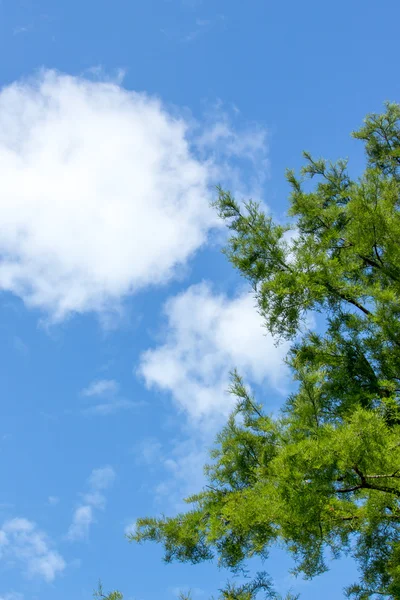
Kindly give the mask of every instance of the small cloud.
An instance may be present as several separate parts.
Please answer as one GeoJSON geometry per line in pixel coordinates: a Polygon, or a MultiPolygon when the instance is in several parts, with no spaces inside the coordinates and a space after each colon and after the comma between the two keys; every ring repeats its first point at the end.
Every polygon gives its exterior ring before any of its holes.
{"type": "Polygon", "coordinates": [[[81,395],[88,397],[99,397],[105,396],[114,395],[118,392],[119,388],[118,383],[114,380],[107,379],[103,379],[92,382],[87,388],[82,390],[81,395]]]}
{"type": "Polygon", "coordinates": [[[88,538],[88,536],[91,525],[95,522],[94,510],[104,510],[106,505],[106,499],[103,492],[111,486],[115,478],[115,472],[112,467],[107,466],[102,468],[93,470],[88,480],[88,484],[89,490],[83,496],[83,503],[76,508],[73,515],[72,522],[70,526],[66,537],[70,541],[76,541],[88,538]]]}
{"type": "Polygon", "coordinates": [[[209,32],[213,29],[218,25],[224,24],[226,18],[222,15],[218,15],[211,19],[202,19],[198,18],[195,23],[196,27],[181,40],[184,42],[192,42],[197,39],[201,36],[209,32]]]}
{"type": "Polygon", "coordinates": [[[24,596],[22,594],[14,592],[9,592],[11,593],[7,593],[0,596],[0,600],[23,600],[24,596]]]}
{"type": "Polygon", "coordinates": [[[118,399],[108,402],[100,403],[96,405],[83,410],[83,414],[90,415],[107,416],[115,413],[121,410],[125,410],[134,409],[139,406],[143,406],[144,403],[135,402],[124,399],[118,399]]]}
{"type": "Polygon", "coordinates": [[[164,469],[165,477],[156,487],[154,496],[156,504],[164,507],[168,506],[175,512],[180,512],[186,510],[187,506],[182,500],[196,492],[203,487],[205,482],[204,471],[204,465],[208,462],[209,456],[207,448],[210,447],[214,438],[214,432],[210,429],[205,435],[201,435],[199,431],[193,430],[191,437],[189,439],[175,440],[173,447],[167,455],[165,452],[163,457],[160,461],[160,466],[164,469]]]}
{"type": "Polygon", "coordinates": [[[100,490],[107,489],[113,482],[115,478],[115,472],[113,468],[107,465],[106,467],[98,469],[93,470],[89,478],[89,484],[93,489],[100,490]]]}
{"type": "Polygon", "coordinates": [[[56,576],[64,571],[66,564],[63,558],[56,550],[52,549],[52,544],[47,535],[37,527],[35,523],[24,518],[15,518],[4,523],[0,531],[0,552],[3,558],[11,564],[20,563],[26,575],[30,577],[38,577],[43,579],[47,582],[52,582],[56,576]]]}
{"type": "Polygon", "coordinates": [[[191,9],[194,9],[201,5],[203,2],[203,0],[181,0],[183,6],[187,7],[191,9]]]}
{"type": "Polygon", "coordinates": [[[27,25],[14,28],[13,33],[14,36],[26,33],[33,29],[33,25],[31,24],[27,25]]]}
{"type": "Polygon", "coordinates": [[[121,68],[117,69],[112,73],[106,70],[103,65],[99,64],[100,65],[90,67],[83,71],[82,75],[91,78],[95,81],[99,81],[106,82],[120,86],[123,82],[125,78],[126,74],[126,69],[121,68]]]}
{"type": "Polygon", "coordinates": [[[60,501],[59,497],[53,496],[49,496],[47,501],[48,505],[53,506],[58,505],[60,501]]]}
{"type": "Polygon", "coordinates": [[[107,416],[115,413],[121,410],[131,410],[143,405],[143,402],[135,402],[118,396],[119,388],[118,382],[112,379],[101,379],[93,382],[86,388],[81,391],[81,396],[89,398],[98,398],[103,400],[82,410],[83,414],[88,415],[107,416]]]}
{"type": "Polygon", "coordinates": [[[212,24],[212,21],[208,19],[197,19],[196,21],[196,25],[198,25],[200,27],[207,27],[212,24]]]}
{"type": "Polygon", "coordinates": [[[87,538],[89,531],[89,529],[94,520],[92,507],[89,505],[84,505],[77,508],[74,513],[72,523],[69,529],[67,536],[70,541],[76,541],[82,539],[87,538]]]}
{"type": "Polygon", "coordinates": [[[155,463],[159,463],[161,456],[162,444],[154,438],[146,438],[134,446],[133,451],[135,455],[137,464],[145,464],[149,466],[155,463]]]}
{"type": "Polygon", "coordinates": [[[13,347],[16,352],[22,356],[26,357],[29,353],[29,348],[27,344],[18,336],[14,336],[13,341],[13,347]]]}
{"type": "Polygon", "coordinates": [[[247,291],[231,298],[214,292],[209,284],[203,283],[191,287],[167,301],[164,308],[167,324],[164,343],[142,353],[138,373],[144,380],[148,388],[158,389],[170,394],[178,407],[187,414],[192,424],[209,430],[211,424],[226,418],[233,407],[235,399],[227,394],[230,383],[230,372],[236,367],[246,380],[257,385],[269,385],[272,390],[281,393],[286,392],[288,370],[284,362],[288,349],[287,343],[276,346],[274,337],[265,334],[262,318],[256,309],[254,296],[247,291]]]}

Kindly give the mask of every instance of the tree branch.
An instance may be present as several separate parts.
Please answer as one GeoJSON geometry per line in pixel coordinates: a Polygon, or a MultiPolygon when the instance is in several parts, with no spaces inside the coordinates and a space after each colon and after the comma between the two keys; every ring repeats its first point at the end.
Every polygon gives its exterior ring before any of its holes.
{"type": "Polygon", "coordinates": [[[400,490],[395,489],[388,486],[377,486],[370,483],[367,479],[394,478],[400,478],[397,474],[398,472],[397,470],[394,474],[388,475],[365,475],[361,472],[357,466],[354,466],[353,469],[359,477],[361,481],[361,483],[352,487],[337,489],[335,493],[349,493],[357,491],[363,489],[368,489],[376,491],[380,491],[386,493],[394,495],[400,498],[400,490]]]}

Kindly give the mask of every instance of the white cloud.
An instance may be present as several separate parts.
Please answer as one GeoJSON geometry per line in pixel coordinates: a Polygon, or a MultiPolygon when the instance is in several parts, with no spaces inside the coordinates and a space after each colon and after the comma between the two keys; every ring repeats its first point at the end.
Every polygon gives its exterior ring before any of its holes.
{"type": "Polygon", "coordinates": [[[98,469],[93,470],[89,478],[89,484],[92,489],[99,490],[103,490],[108,488],[113,482],[115,478],[115,472],[113,468],[107,465],[106,467],[98,469]]]}
{"type": "Polygon", "coordinates": [[[102,396],[110,394],[116,394],[120,388],[118,384],[115,380],[103,379],[92,382],[87,388],[82,390],[82,395],[87,397],[96,396],[102,396]]]}
{"type": "Polygon", "coordinates": [[[74,512],[72,522],[69,529],[67,538],[72,541],[75,541],[80,539],[87,538],[89,531],[90,527],[94,520],[93,510],[90,505],[79,506],[74,512]]]}
{"type": "Polygon", "coordinates": [[[164,508],[168,506],[173,512],[186,509],[182,499],[198,491],[205,483],[202,467],[209,461],[208,450],[213,443],[216,432],[232,408],[235,401],[227,392],[230,382],[230,373],[235,367],[249,384],[258,384],[274,393],[286,392],[288,371],[283,361],[288,349],[287,345],[276,346],[271,336],[266,334],[262,319],[257,311],[255,299],[251,294],[244,292],[232,298],[214,292],[209,284],[203,283],[191,287],[179,295],[168,300],[164,308],[167,323],[163,340],[158,346],[143,353],[137,370],[149,388],[154,387],[171,394],[178,408],[187,415],[188,420],[181,433],[172,443],[170,448],[161,447],[156,440],[145,440],[134,449],[138,459],[159,466],[164,472],[154,490],[154,500],[164,508]]]}
{"type": "MultiPolygon", "coordinates": [[[[230,131],[225,119],[221,128],[203,136],[199,145],[194,138],[193,122],[172,115],[159,100],[140,93],[128,92],[117,82],[88,80],[46,71],[36,78],[12,84],[0,90],[0,217],[2,225],[0,287],[21,297],[27,305],[45,310],[54,322],[74,312],[95,311],[109,314],[119,310],[124,297],[146,287],[165,283],[172,278],[193,253],[207,241],[208,232],[217,222],[215,213],[208,205],[214,194],[213,185],[219,181],[229,153],[249,155],[253,138],[244,132],[238,137],[230,131]],[[218,155],[210,145],[225,145],[223,165],[217,165],[218,155]]],[[[262,140],[257,133],[255,149],[259,153],[262,140]]]]}
{"type": "MultiPolygon", "coordinates": [[[[204,19],[198,18],[195,20],[195,24],[192,30],[179,39],[183,42],[192,42],[196,40],[200,37],[210,32],[218,26],[220,28],[225,25],[225,15],[219,14],[209,19],[204,19]]],[[[166,35],[168,35],[167,31],[163,30],[166,35]]]]}
{"type": "Polygon", "coordinates": [[[104,510],[106,505],[106,499],[104,493],[113,483],[115,479],[115,472],[112,467],[108,466],[102,468],[93,470],[88,480],[88,491],[82,495],[83,502],[78,506],[74,512],[71,524],[67,534],[67,539],[71,541],[76,541],[87,538],[89,533],[90,527],[95,521],[95,510],[104,510]]]}
{"type": "Polygon", "coordinates": [[[81,391],[81,395],[93,399],[101,399],[94,404],[82,410],[82,412],[87,415],[91,415],[106,416],[117,412],[121,410],[131,410],[143,404],[140,402],[134,402],[118,395],[119,390],[119,386],[118,382],[112,379],[103,379],[94,381],[86,388],[81,391]]]}
{"type": "Polygon", "coordinates": [[[0,600],[23,600],[23,595],[15,592],[10,592],[0,596],[0,600]]]}
{"type": "MultiPolygon", "coordinates": [[[[146,438],[135,444],[132,450],[136,463],[145,466],[148,472],[157,478],[157,482],[152,489],[152,497],[159,510],[160,505],[165,513],[169,509],[175,512],[183,510],[188,506],[183,502],[184,498],[199,490],[204,483],[203,468],[209,459],[208,448],[212,445],[215,428],[199,429],[189,428],[189,431],[185,431],[183,436],[180,434],[164,444],[154,438],[146,438]],[[185,437],[189,432],[189,438],[185,437]]],[[[134,530],[135,522],[130,518],[124,532],[128,534],[134,530]]]]}
{"type": "Polygon", "coordinates": [[[50,506],[54,506],[60,503],[60,498],[56,496],[49,496],[48,499],[48,503],[50,506]]]}
{"type": "Polygon", "coordinates": [[[268,210],[267,206],[263,204],[263,186],[270,173],[269,161],[267,153],[268,131],[258,123],[243,123],[240,117],[240,110],[233,105],[229,111],[221,100],[217,100],[208,110],[205,121],[195,141],[200,154],[204,159],[208,159],[213,180],[219,182],[223,181],[238,200],[245,199],[249,197],[263,205],[264,210],[268,210]],[[244,165],[247,177],[243,178],[243,169],[244,165]]]}
{"type": "MultiPolygon", "coordinates": [[[[213,123],[209,128],[207,128],[199,138],[197,143],[201,147],[209,149],[212,148],[220,148],[222,142],[226,155],[254,160],[256,157],[265,153],[266,141],[267,132],[255,124],[252,128],[247,127],[245,131],[240,132],[233,129],[226,114],[220,112],[217,107],[218,121],[213,123]]],[[[265,166],[269,163],[264,156],[265,166]]]]}
{"type": "Polygon", "coordinates": [[[29,346],[18,336],[14,336],[13,339],[13,346],[15,351],[20,355],[26,358],[29,354],[29,346]]]}
{"type": "Polygon", "coordinates": [[[154,493],[155,502],[165,512],[171,509],[172,514],[187,510],[188,506],[184,501],[184,499],[201,490],[205,483],[204,470],[204,465],[209,462],[209,456],[208,449],[212,446],[215,430],[210,430],[199,436],[199,431],[192,431],[192,435],[186,439],[176,440],[171,451],[164,455],[161,465],[164,471],[163,477],[155,488],[154,493]]]}
{"type": "Polygon", "coordinates": [[[137,407],[142,404],[125,399],[119,398],[114,398],[111,400],[106,402],[102,402],[87,408],[82,412],[87,415],[107,416],[115,413],[121,410],[131,410],[137,407]]]}
{"type": "Polygon", "coordinates": [[[231,409],[233,400],[226,392],[229,385],[229,372],[236,368],[251,383],[269,385],[280,392],[284,389],[287,372],[282,360],[288,350],[286,344],[276,347],[273,340],[262,326],[262,320],[255,307],[255,300],[248,292],[231,299],[222,294],[214,294],[208,284],[202,283],[191,287],[166,303],[165,312],[168,323],[165,343],[143,353],[138,371],[148,387],[156,387],[171,394],[180,409],[184,410],[193,422],[226,416],[231,409]]]}
{"type": "Polygon", "coordinates": [[[154,463],[158,463],[162,457],[162,445],[157,439],[149,437],[142,440],[135,445],[132,452],[135,454],[137,464],[143,464],[151,467],[154,463]]]}
{"type": "Polygon", "coordinates": [[[15,518],[4,523],[0,532],[0,557],[5,560],[11,563],[20,563],[23,569],[28,576],[35,576],[43,578],[46,582],[51,582],[65,569],[66,564],[63,558],[56,550],[52,549],[52,545],[47,535],[42,531],[38,529],[35,523],[23,518],[15,518]]]}

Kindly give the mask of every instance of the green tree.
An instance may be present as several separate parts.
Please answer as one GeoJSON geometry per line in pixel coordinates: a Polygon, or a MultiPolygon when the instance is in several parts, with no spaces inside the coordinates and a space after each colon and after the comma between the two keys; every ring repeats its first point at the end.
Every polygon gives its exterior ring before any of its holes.
{"type": "MultiPolygon", "coordinates": [[[[299,177],[289,170],[286,176],[291,186],[289,221],[285,227],[276,222],[251,201],[243,206],[220,188],[216,208],[232,233],[225,253],[236,268],[250,281],[269,332],[279,341],[286,339],[292,342],[287,362],[297,383],[295,392],[289,396],[278,418],[272,418],[252,399],[239,375],[233,373],[231,392],[237,397],[237,407],[219,436],[206,472],[209,484],[202,492],[188,499],[190,510],[173,518],[140,518],[132,541],[152,540],[164,545],[166,559],[196,563],[217,557],[220,565],[238,571],[253,556],[267,557],[270,546],[280,543],[294,556],[296,572],[310,578],[327,570],[326,556],[347,553],[358,561],[361,574],[360,581],[346,590],[346,596],[360,600],[379,597],[400,598],[400,187],[400,104],[387,104],[384,114],[367,116],[363,127],[352,135],[365,143],[366,167],[361,177],[352,180],[344,159],[332,164],[304,153],[306,163],[299,177]],[[318,314],[325,324],[317,329],[310,327],[310,313],[318,314]]],[[[238,590],[227,588],[221,597],[249,599],[264,591],[267,597],[275,597],[268,586],[257,585],[257,581],[238,590]]]]}

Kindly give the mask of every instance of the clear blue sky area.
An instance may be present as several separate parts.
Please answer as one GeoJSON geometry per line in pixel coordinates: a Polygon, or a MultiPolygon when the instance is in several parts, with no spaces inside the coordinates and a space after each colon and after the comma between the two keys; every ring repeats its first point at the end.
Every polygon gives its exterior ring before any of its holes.
{"type": "MultiPolygon", "coordinates": [[[[285,347],[276,348],[264,331],[247,288],[220,252],[225,236],[209,205],[220,182],[241,198],[256,197],[280,220],[287,209],[288,188],[284,176],[285,168],[300,168],[302,149],[329,158],[350,157],[352,173],[359,173],[363,164],[363,148],[349,136],[368,112],[380,111],[385,100],[399,100],[398,43],[400,8],[398,0],[281,1],[255,0],[113,0],[0,0],[0,385],[0,600],[88,600],[100,577],[106,589],[119,588],[129,600],[173,600],[181,589],[192,589],[194,600],[208,599],[229,577],[214,565],[164,565],[159,546],[131,546],[124,537],[139,516],[180,511],[183,497],[202,486],[202,467],[216,431],[224,422],[233,402],[226,393],[231,368],[237,367],[271,413],[278,410],[292,384],[282,363],[285,347]]],[[[305,600],[336,599],[358,574],[347,558],[333,563],[331,571],[311,583],[289,577],[290,560],[282,550],[274,550],[265,565],[280,591],[297,590],[305,600]]]]}

